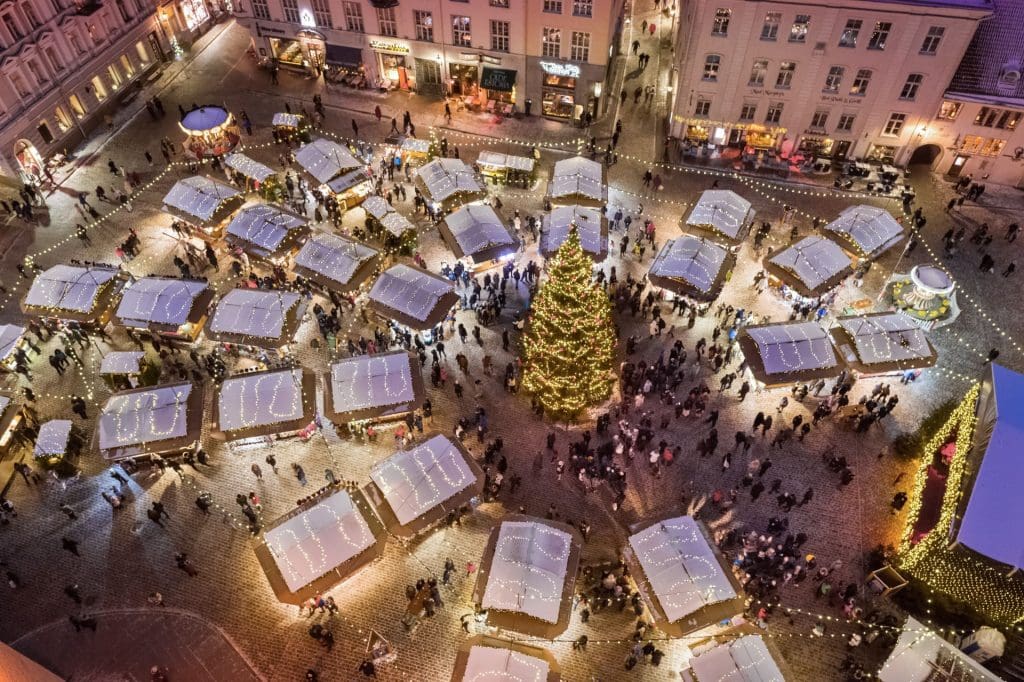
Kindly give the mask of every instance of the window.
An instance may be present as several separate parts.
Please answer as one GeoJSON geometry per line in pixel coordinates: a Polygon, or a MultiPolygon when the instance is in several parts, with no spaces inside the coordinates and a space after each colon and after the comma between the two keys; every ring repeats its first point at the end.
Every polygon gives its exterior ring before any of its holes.
{"type": "Polygon", "coordinates": [[[591,17],[593,8],[593,0],[574,0],[573,5],[573,15],[583,17],[591,17]]]}
{"type": "Polygon", "coordinates": [[[855,114],[842,114],[839,119],[836,127],[837,131],[848,132],[852,131],[855,119],[855,114]]]}
{"type": "Polygon", "coordinates": [[[844,75],[844,67],[838,66],[833,66],[830,69],[826,78],[823,90],[829,92],[838,92],[844,75]]]}
{"type": "Polygon", "coordinates": [[[138,41],[135,46],[136,52],[138,56],[141,66],[145,66],[149,64],[150,60],[148,51],[142,41],[138,41]]]}
{"type": "Polygon", "coordinates": [[[899,136],[901,133],[906,121],[906,114],[898,113],[892,113],[887,121],[882,134],[889,136],[899,136]]]}
{"type": "Polygon", "coordinates": [[[940,110],[937,115],[937,118],[947,120],[955,120],[958,116],[962,108],[962,103],[950,101],[943,101],[940,107],[940,110]]]}
{"type": "MultiPolygon", "coordinates": [[[[33,29],[40,26],[42,22],[40,22],[32,6],[28,1],[21,6],[24,12],[26,18],[33,29]]],[[[127,21],[128,19],[122,7],[121,9],[123,18],[127,21]]]]}
{"type": "Polygon", "coordinates": [[[974,121],[975,125],[1011,130],[1015,130],[1022,116],[1021,112],[988,107],[981,107],[974,121]]]}
{"type": "Polygon", "coordinates": [[[252,11],[254,18],[267,20],[271,19],[267,0],[251,0],[252,6],[252,11]]]}
{"type": "Polygon", "coordinates": [[[50,129],[48,123],[44,120],[39,123],[37,130],[44,143],[49,144],[53,142],[55,138],[50,129]]]}
{"type": "Polygon", "coordinates": [[[872,77],[873,73],[870,69],[859,69],[851,87],[850,95],[862,97],[866,95],[866,91],[872,77]]]}
{"type": "Polygon", "coordinates": [[[20,98],[25,98],[29,96],[29,92],[24,83],[20,75],[15,74],[10,76],[11,82],[20,98]]]}
{"type": "Polygon", "coordinates": [[[768,12],[765,16],[764,22],[762,26],[761,35],[761,40],[773,41],[777,40],[778,32],[781,21],[781,12],[768,12]]]}
{"type": "Polygon", "coordinates": [[[818,110],[814,113],[810,124],[810,128],[815,129],[824,130],[827,123],[829,112],[827,111],[818,110]]]}
{"type": "Polygon", "coordinates": [[[729,9],[720,8],[716,10],[712,31],[712,35],[722,36],[726,36],[728,31],[729,22],[731,15],[731,10],[729,9]]]}
{"type": "Polygon", "coordinates": [[[68,41],[77,56],[81,54],[85,51],[82,46],[81,41],[78,35],[74,33],[67,34],[68,41]]]}
{"type": "Polygon", "coordinates": [[[319,27],[333,28],[333,20],[330,7],[328,0],[311,0],[311,6],[313,11],[314,23],[319,27]]]}
{"type": "Polygon", "coordinates": [[[802,43],[806,41],[811,15],[797,15],[791,27],[789,42],[802,43]]]}
{"type": "Polygon", "coordinates": [[[542,41],[542,56],[560,59],[561,32],[559,28],[544,27],[542,41]]]}
{"type": "Polygon", "coordinates": [[[695,106],[694,115],[700,117],[704,117],[708,116],[710,111],[711,101],[703,99],[698,99],[695,106]]]}
{"type": "Polygon", "coordinates": [[[997,156],[1006,145],[1006,141],[994,138],[984,138],[980,136],[970,135],[966,135],[963,140],[960,151],[968,153],[977,154],[985,156],[997,156]]]}
{"type": "Polygon", "coordinates": [[[490,0],[489,4],[493,7],[505,8],[509,8],[509,0],[490,0]]]}
{"type": "Polygon", "coordinates": [[[108,67],[108,75],[113,89],[117,90],[122,83],[123,79],[115,64],[110,64],[108,67]]]}
{"type": "Polygon", "coordinates": [[[126,23],[130,21],[130,16],[124,4],[124,0],[116,0],[115,3],[122,21],[126,23]]]}
{"type": "Polygon", "coordinates": [[[64,132],[70,129],[74,124],[67,112],[63,107],[58,105],[55,109],[54,114],[59,129],[64,132]]]}
{"type": "Polygon", "coordinates": [[[703,80],[708,81],[717,81],[717,79],[721,64],[721,57],[718,55],[707,55],[705,61],[703,73],[703,80]]]}
{"type": "Polygon", "coordinates": [[[560,14],[562,13],[562,0],[544,0],[543,5],[543,12],[547,13],[560,14]]]}
{"type": "Polygon", "coordinates": [[[768,60],[758,59],[753,62],[748,84],[752,86],[759,86],[764,84],[765,79],[768,67],[768,60]]]}
{"type": "Polygon", "coordinates": [[[51,68],[55,72],[59,72],[63,70],[63,64],[56,52],[52,47],[45,47],[44,52],[51,68]]]}
{"type": "Polygon", "coordinates": [[[783,109],[783,103],[779,102],[769,103],[765,119],[765,122],[771,124],[775,124],[779,123],[783,109]]]}
{"type": "Polygon", "coordinates": [[[863,23],[861,20],[854,20],[852,19],[847,21],[844,29],[841,35],[839,42],[839,47],[856,47],[858,36],[863,23]]]}
{"type": "Polygon", "coordinates": [[[907,100],[915,100],[919,88],[923,80],[923,74],[909,74],[902,88],[900,95],[900,99],[907,100]]]}
{"type": "Polygon", "coordinates": [[[343,3],[343,11],[345,22],[346,30],[353,32],[363,33],[365,29],[362,12],[362,8],[359,3],[351,1],[347,1],[343,3]]]}
{"type": "Polygon", "coordinates": [[[107,96],[107,91],[105,86],[99,76],[94,76],[91,81],[92,87],[97,101],[103,101],[107,96]]]}
{"type": "Polygon", "coordinates": [[[86,115],[86,110],[79,97],[75,94],[71,94],[68,99],[70,106],[76,117],[80,119],[86,115]]]}
{"type": "Polygon", "coordinates": [[[463,16],[452,16],[453,41],[454,46],[465,47],[471,47],[471,22],[469,17],[463,16]]]}
{"type": "Polygon", "coordinates": [[[869,41],[868,49],[884,50],[892,25],[890,22],[876,22],[869,41]]]}
{"type": "Polygon", "coordinates": [[[1012,61],[1005,64],[1000,71],[997,87],[1004,88],[1015,88],[1021,78],[1021,64],[1017,61],[1012,61]]]}
{"type": "Polygon", "coordinates": [[[931,26],[922,43],[920,54],[932,55],[936,54],[939,45],[944,34],[945,28],[940,26],[931,26]]]}
{"type": "Polygon", "coordinates": [[[570,59],[573,61],[587,61],[589,58],[589,50],[591,37],[590,33],[580,32],[573,32],[572,37],[570,59]]]}
{"type": "Polygon", "coordinates": [[[126,54],[122,54],[120,58],[120,62],[125,72],[130,79],[135,73],[135,69],[131,62],[126,54]]]}
{"type": "Polygon", "coordinates": [[[300,23],[299,13],[297,0],[282,0],[282,5],[286,22],[295,23],[300,23]]]}
{"type": "Polygon", "coordinates": [[[509,22],[504,21],[490,20],[491,51],[509,52],[509,22]]]}
{"type": "Polygon", "coordinates": [[[780,63],[779,71],[776,82],[776,87],[782,89],[789,88],[791,85],[796,66],[794,62],[787,62],[785,61],[780,63]]]}
{"type": "Polygon", "coordinates": [[[32,76],[36,83],[43,84],[49,81],[48,80],[40,68],[37,62],[33,59],[29,59],[25,62],[32,76]]]}
{"type": "Polygon", "coordinates": [[[754,119],[757,107],[756,103],[744,103],[741,108],[741,111],[739,116],[739,120],[744,121],[750,121],[754,119]]]}
{"type": "Polygon", "coordinates": [[[432,13],[428,11],[414,10],[414,21],[415,25],[416,39],[420,41],[430,42],[434,41],[433,32],[432,13]]]}
{"type": "Polygon", "coordinates": [[[387,7],[385,8],[377,8],[377,15],[380,35],[390,37],[397,37],[397,21],[394,7],[387,7]]]}
{"type": "Polygon", "coordinates": [[[3,20],[4,24],[15,41],[19,40],[24,36],[20,29],[10,14],[3,14],[3,20]]]}

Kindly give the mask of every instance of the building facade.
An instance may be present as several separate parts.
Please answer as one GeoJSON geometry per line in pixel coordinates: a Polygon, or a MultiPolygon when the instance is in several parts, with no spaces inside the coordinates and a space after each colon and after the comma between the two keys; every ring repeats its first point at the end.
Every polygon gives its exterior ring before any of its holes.
{"type": "Polygon", "coordinates": [[[992,14],[991,0],[906,0],[848,0],[841,5],[819,2],[762,2],[750,0],[697,0],[684,4],[677,39],[676,95],[671,113],[671,135],[694,144],[700,152],[712,154],[773,151],[789,156],[871,159],[896,164],[906,163],[924,128],[929,124],[980,20],[992,14]]]}
{"type": "Polygon", "coordinates": [[[327,81],[359,87],[412,90],[425,95],[452,95],[469,108],[508,110],[510,104],[518,110],[570,121],[589,110],[594,116],[603,110],[610,64],[621,28],[623,0],[435,0],[415,3],[396,0],[243,0],[235,6],[238,21],[250,30],[258,57],[275,60],[279,66],[322,72],[327,81]]]}

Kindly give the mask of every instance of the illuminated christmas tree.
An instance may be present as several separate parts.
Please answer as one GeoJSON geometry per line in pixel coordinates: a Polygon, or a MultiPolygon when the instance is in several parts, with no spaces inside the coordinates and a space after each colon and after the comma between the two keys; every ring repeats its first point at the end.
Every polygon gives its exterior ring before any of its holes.
{"type": "Polygon", "coordinates": [[[568,237],[548,264],[549,278],[541,287],[532,305],[528,329],[524,343],[525,359],[523,387],[534,395],[549,415],[559,418],[573,418],[584,409],[607,398],[613,385],[613,366],[615,342],[610,303],[605,292],[592,282],[592,261],[584,255],[577,231],[574,227],[568,237]]]}

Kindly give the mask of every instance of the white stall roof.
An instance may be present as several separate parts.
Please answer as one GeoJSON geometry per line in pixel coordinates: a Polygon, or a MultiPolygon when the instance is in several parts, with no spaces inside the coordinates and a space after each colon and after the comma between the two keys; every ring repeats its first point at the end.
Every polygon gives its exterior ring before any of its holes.
{"type": "Polygon", "coordinates": [[[1001,678],[988,670],[914,618],[908,618],[893,651],[879,672],[878,677],[881,682],[937,682],[944,680],[963,682],[1001,682],[1001,678]]]}
{"type": "Polygon", "coordinates": [[[272,125],[277,126],[299,127],[302,120],[300,115],[291,113],[278,112],[280,113],[275,113],[272,119],[272,125]]]}
{"type": "Polygon", "coordinates": [[[276,174],[274,170],[266,165],[255,160],[240,152],[236,152],[225,157],[224,161],[225,165],[249,178],[253,179],[259,182],[263,182],[276,174]]]}
{"type": "Polygon", "coordinates": [[[219,421],[218,428],[224,432],[261,427],[299,419],[303,414],[303,374],[301,368],[281,371],[237,375],[226,379],[222,384],[218,395],[219,421]]]}
{"type": "Polygon", "coordinates": [[[104,356],[101,362],[100,369],[100,374],[134,374],[139,373],[142,361],[145,357],[145,352],[141,351],[115,351],[109,353],[104,356]]]}
{"type": "Polygon", "coordinates": [[[606,196],[601,163],[577,156],[572,158],[559,161],[555,163],[549,186],[548,196],[554,199],[577,195],[599,201],[604,201],[606,196]]]}
{"type": "Polygon", "coordinates": [[[510,155],[491,151],[481,151],[477,160],[477,165],[509,169],[529,172],[533,170],[535,163],[534,159],[526,157],[510,155]]]}
{"type": "Polygon", "coordinates": [[[0,361],[7,359],[14,351],[17,344],[21,339],[27,328],[17,325],[5,324],[0,327],[0,361]]]}
{"type": "Polygon", "coordinates": [[[0,395],[0,416],[7,410],[8,406],[12,404],[12,398],[6,395],[0,395]]]}
{"type": "Polygon", "coordinates": [[[482,602],[483,608],[491,608],[522,613],[552,623],[557,622],[562,599],[567,567],[572,545],[572,536],[568,533],[538,522],[505,521],[501,525],[482,602]]]}
{"type": "Polygon", "coordinates": [[[470,648],[462,682],[544,682],[548,677],[550,666],[546,660],[518,652],[511,649],[477,645],[470,648]]]}
{"type": "Polygon", "coordinates": [[[471,257],[475,254],[503,245],[514,248],[518,243],[491,206],[478,204],[464,206],[445,217],[445,223],[464,254],[471,257]]]}
{"type": "Polygon", "coordinates": [[[266,532],[264,539],[289,589],[295,592],[374,545],[375,539],[366,521],[347,492],[341,491],[324,498],[319,503],[266,532]]]}
{"type": "Polygon", "coordinates": [[[233,217],[226,230],[227,234],[269,252],[275,251],[293,230],[301,229],[308,223],[302,218],[271,204],[253,204],[243,208],[233,217]]]}
{"type": "Polygon", "coordinates": [[[403,352],[378,355],[363,355],[345,359],[331,365],[331,381],[332,401],[336,410],[346,412],[378,407],[406,404],[415,399],[415,394],[412,373],[419,370],[413,367],[408,354],[403,352]]]}
{"type": "Polygon", "coordinates": [[[363,165],[351,154],[348,148],[338,143],[323,138],[319,138],[301,147],[295,152],[296,162],[319,182],[325,184],[339,175],[359,168],[363,165]]]}
{"type": "Polygon", "coordinates": [[[903,226],[885,209],[868,205],[858,205],[845,208],[837,218],[825,226],[825,230],[846,235],[848,239],[858,246],[862,254],[870,256],[882,251],[898,242],[904,235],[903,226]]]}
{"type": "Polygon", "coordinates": [[[65,454],[73,423],[69,420],[52,420],[43,423],[39,426],[38,433],[34,449],[34,456],[38,457],[51,456],[57,456],[65,454]]]}
{"type": "Polygon", "coordinates": [[[371,194],[366,197],[362,203],[361,206],[367,213],[378,220],[382,218],[388,213],[395,211],[389,202],[382,197],[376,194],[371,194]]]}
{"type": "Polygon", "coordinates": [[[378,277],[369,293],[370,298],[387,307],[398,311],[418,320],[425,320],[439,303],[442,297],[454,291],[454,285],[403,264],[399,264],[390,268],[378,277]]]}
{"type": "Polygon", "coordinates": [[[771,262],[791,272],[809,289],[813,290],[852,265],[852,261],[838,244],[826,238],[818,236],[807,236],[770,258],[771,262]]]}
{"type": "Polygon", "coordinates": [[[883,315],[840,317],[837,322],[853,339],[857,355],[864,364],[897,362],[928,357],[933,353],[924,331],[904,315],[897,313],[883,315]]]}
{"type": "Polygon", "coordinates": [[[155,386],[148,390],[110,396],[99,414],[99,447],[103,450],[168,440],[185,436],[187,432],[188,399],[193,387],[189,382],[167,386],[155,386]]]}
{"type": "Polygon", "coordinates": [[[163,199],[163,204],[176,209],[201,221],[207,221],[212,219],[218,209],[225,200],[237,196],[241,193],[233,187],[204,176],[196,176],[178,181],[171,189],[163,199]]]}
{"type": "Polygon", "coordinates": [[[690,659],[690,666],[697,679],[701,681],[744,682],[785,682],[785,678],[760,635],[746,635],[720,644],[690,659]]]}
{"type": "Polygon", "coordinates": [[[408,231],[416,231],[416,226],[404,216],[396,211],[391,211],[379,220],[381,224],[387,232],[399,238],[408,231]]]}
{"type": "Polygon", "coordinates": [[[816,322],[793,322],[776,324],[747,329],[748,333],[756,344],[764,367],[767,374],[782,374],[790,372],[829,368],[838,363],[828,335],[816,322]]]}
{"type": "Polygon", "coordinates": [[[209,325],[210,330],[219,333],[233,334],[272,339],[280,338],[288,312],[302,299],[299,294],[287,291],[248,289],[234,289],[226,294],[217,305],[209,325]]]}
{"type": "Polygon", "coordinates": [[[712,288],[727,255],[726,249],[712,241],[688,235],[684,235],[666,243],[655,258],[650,268],[650,274],[663,277],[683,280],[700,291],[709,292],[712,288]]]}
{"type": "Polygon", "coordinates": [[[738,239],[743,228],[748,220],[751,209],[751,203],[734,192],[729,190],[706,190],[702,194],[686,221],[686,225],[702,228],[708,228],[734,239],[738,239]]]}
{"type": "Polygon", "coordinates": [[[602,229],[602,216],[597,209],[578,205],[555,206],[548,214],[542,217],[544,229],[541,236],[541,252],[554,253],[568,237],[572,226],[576,226],[583,250],[592,254],[599,254],[606,251],[605,236],[602,229]]]}
{"type": "Polygon", "coordinates": [[[706,606],[734,598],[737,594],[704,536],[691,516],[681,516],[657,523],[629,538],[629,542],[668,620],[673,623],[706,606]]]}
{"type": "Polygon", "coordinates": [[[74,265],[56,265],[39,274],[34,280],[25,298],[25,305],[50,308],[73,312],[88,313],[94,308],[96,296],[102,286],[117,276],[118,270],[111,268],[96,268],[74,265]]]}
{"type": "Polygon", "coordinates": [[[361,183],[371,181],[372,177],[368,171],[364,168],[359,168],[343,174],[335,178],[326,184],[334,194],[341,194],[361,183]]]}
{"type": "Polygon", "coordinates": [[[410,137],[406,137],[402,142],[401,147],[402,150],[417,153],[425,154],[429,153],[430,147],[430,142],[427,140],[410,137]]]}
{"type": "Polygon", "coordinates": [[[151,323],[174,325],[182,325],[187,322],[196,298],[210,287],[207,282],[160,277],[146,277],[136,280],[125,288],[115,317],[130,325],[145,326],[151,323]]]}
{"type": "Polygon", "coordinates": [[[484,192],[485,190],[477,176],[472,169],[459,159],[447,158],[441,158],[430,162],[420,168],[415,172],[423,181],[433,201],[441,202],[460,192],[484,192]]]}
{"type": "Polygon", "coordinates": [[[445,435],[437,435],[410,450],[399,451],[391,457],[376,464],[371,470],[370,476],[380,489],[400,524],[407,524],[466,489],[475,482],[476,477],[470,469],[461,451],[445,435]]]}
{"type": "Polygon", "coordinates": [[[326,232],[317,232],[305,243],[295,258],[295,265],[306,268],[343,285],[347,285],[360,267],[367,261],[378,255],[378,251],[358,242],[326,232]]]}

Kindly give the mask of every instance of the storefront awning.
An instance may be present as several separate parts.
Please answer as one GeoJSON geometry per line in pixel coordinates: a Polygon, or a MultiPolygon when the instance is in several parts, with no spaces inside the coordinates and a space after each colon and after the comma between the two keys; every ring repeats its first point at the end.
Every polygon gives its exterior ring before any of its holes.
{"type": "Polygon", "coordinates": [[[492,68],[484,66],[481,82],[481,87],[485,89],[510,92],[514,89],[516,81],[516,71],[512,70],[492,68]]]}
{"type": "Polygon", "coordinates": [[[327,44],[325,60],[327,64],[349,66],[358,66],[362,64],[363,60],[360,48],[327,44]]]}

